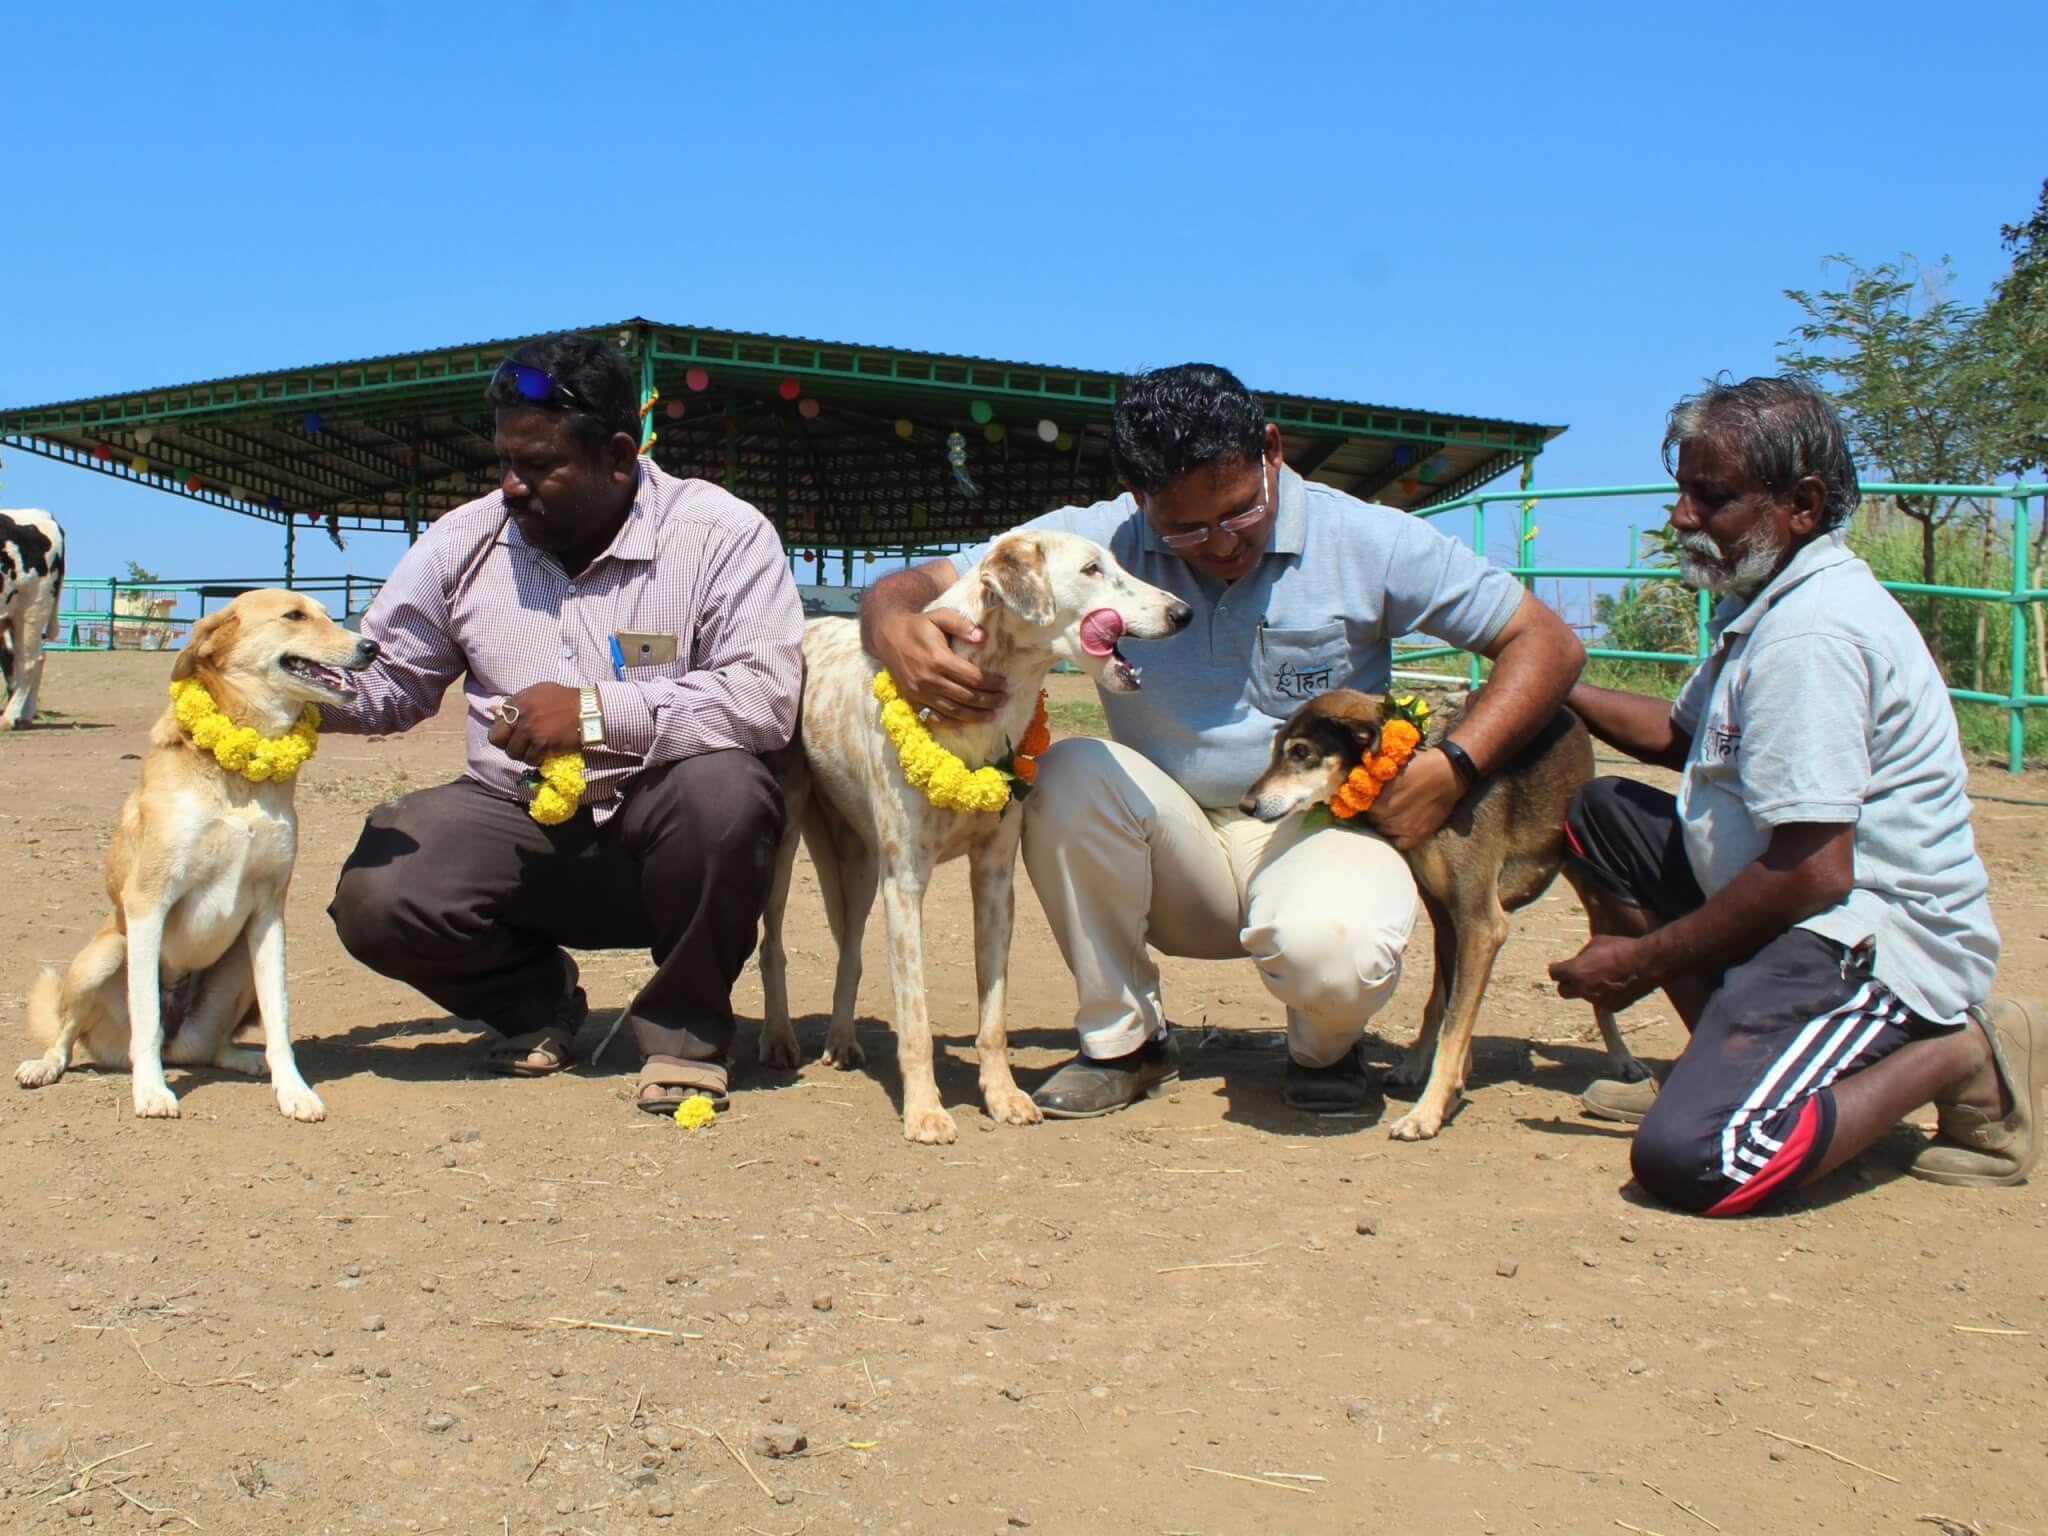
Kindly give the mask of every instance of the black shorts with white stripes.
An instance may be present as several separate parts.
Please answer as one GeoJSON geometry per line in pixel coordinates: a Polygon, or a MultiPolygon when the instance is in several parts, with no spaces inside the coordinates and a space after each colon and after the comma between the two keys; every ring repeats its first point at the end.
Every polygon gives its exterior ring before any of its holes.
{"type": "MultiPolygon", "coordinates": [[[[1799,1184],[1824,1155],[1835,1129],[1834,1080],[1871,1065],[1914,1039],[1947,1031],[1917,1015],[1871,974],[1871,947],[1850,948],[1807,930],[1793,927],[1723,974],[1708,999],[1690,1040],[1634,1137],[1631,1162],[1638,1182],[1657,1198],[1684,1209],[1719,1215],[1740,1214],[1799,1184]]],[[[1641,783],[1609,777],[1594,780],[1579,790],[1568,815],[1570,855],[1613,895],[1670,922],[1705,901],[1686,861],[1673,796],[1641,783]]]]}

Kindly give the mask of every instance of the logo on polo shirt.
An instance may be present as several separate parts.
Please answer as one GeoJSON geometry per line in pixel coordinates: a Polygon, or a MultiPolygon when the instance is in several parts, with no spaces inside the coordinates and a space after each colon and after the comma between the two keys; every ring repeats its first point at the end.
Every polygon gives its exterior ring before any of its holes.
{"type": "Polygon", "coordinates": [[[1320,667],[1297,669],[1290,663],[1283,663],[1273,675],[1273,687],[1285,697],[1304,699],[1321,692],[1329,690],[1332,684],[1332,667],[1325,665],[1320,667]]]}
{"type": "Polygon", "coordinates": [[[1708,762],[1727,762],[1735,760],[1739,753],[1742,736],[1741,727],[1724,721],[1711,724],[1706,732],[1702,760],[1708,762]]]}

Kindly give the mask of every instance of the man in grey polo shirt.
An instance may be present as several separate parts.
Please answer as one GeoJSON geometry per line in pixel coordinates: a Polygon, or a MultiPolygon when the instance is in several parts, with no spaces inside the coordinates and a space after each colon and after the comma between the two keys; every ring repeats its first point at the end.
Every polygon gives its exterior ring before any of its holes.
{"type": "MultiPolygon", "coordinates": [[[[1033,1095],[1048,1116],[1082,1118],[1122,1108],[1178,1075],[1153,951],[1198,958],[1249,957],[1288,1012],[1287,1100],[1313,1112],[1357,1109],[1369,1098],[1358,1049],[1364,1024],[1393,994],[1418,900],[1400,852],[1436,831],[1471,786],[1552,718],[1584,660],[1568,627],[1510,578],[1421,520],[1306,481],[1283,463],[1281,436],[1243,385],[1223,368],[1188,363],[1127,380],[1112,418],[1111,457],[1126,494],[1091,506],[1063,508],[1023,526],[1077,532],[1106,545],[1133,574],[1188,601],[1196,617],[1178,636],[1131,645],[1145,675],[1141,692],[1102,695],[1110,740],[1062,740],[1044,754],[1023,827],[1023,858],[1077,984],[1080,1054],[1033,1095]],[[1298,816],[1269,826],[1240,814],[1237,803],[1266,764],[1275,728],[1306,698],[1333,688],[1387,690],[1393,638],[1417,630],[1494,658],[1490,684],[1449,744],[1419,754],[1369,814],[1377,837],[1334,827],[1304,834],[1298,816]]],[[[985,545],[883,579],[863,603],[863,636],[908,700],[945,720],[985,719],[1001,697],[1001,681],[963,653],[983,638],[963,615],[924,608],[988,552],[985,545]]]]}
{"type": "Polygon", "coordinates": [[[1579,684],[1570,701],[1598,737],[1638,758],[1683,772],[1677,796],[1629,779],[1599,778],[1580,791],[1567,818],[1572,855],[1590,875],[1591,942],[1551,970],[1563,995],[1618,1009],[1662,986],[1692,1035],[1664,1085],[1596,1082],[1585,1097],[1592,1113],[1641,1121],[1631,1153],[1637,1182],[1666,1203],[1712,1215],[1743,1214],[1841,1166],[1922,1103],[1938,1105],[1940,1130],[1913,1165],[1918,1176],[1960,1185],[2017,1183],[2036,1157],[2035,1116],[2048,1058],[2039,1009],[1989,999],[2000,945],[1976,851],[1954,711],[1918,629],[1841,538],[1860,497],[1856,473],[1834,408],[1809,381],[1794,375],[1712,386],[1672,410],[1663,447],[1677,450],[1674,512],[1685,581],[1722,595],[1712,621],[1713,652],[1673,702],[1579,684]]]}

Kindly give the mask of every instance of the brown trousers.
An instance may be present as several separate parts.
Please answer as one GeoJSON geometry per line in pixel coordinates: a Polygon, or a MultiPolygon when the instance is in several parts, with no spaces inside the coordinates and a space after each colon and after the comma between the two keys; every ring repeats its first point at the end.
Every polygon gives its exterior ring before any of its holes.
{"type": "Polygon", "coordinates": [[[720,751],[650,768],[629,781],[622,805],[601,828],[587,811],[554,828],[534,822],[523,804],[498,797],[466,778],[377,806],[340,875],[329,911],[345,949],[369,968],[416,988],[448,1012],[513,1036],[550,1025],[563,994],[560,949],[648,948],[658,969],[629,1006],[627,1019],[639,1053],[729,1064],[734,1029],[730,990],[754,947],[785,812],[773,775],[760,759],[742,751],[720,751]]]}

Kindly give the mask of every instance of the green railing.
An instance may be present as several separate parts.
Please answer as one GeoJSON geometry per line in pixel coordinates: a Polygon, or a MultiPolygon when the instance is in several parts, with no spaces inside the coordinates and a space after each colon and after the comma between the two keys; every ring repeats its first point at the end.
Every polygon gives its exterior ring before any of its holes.
{"type": "Polygon", "coordinates": [[[52,651],[171,650],[181,646],[191,625],[208,611],[209,604],[224,602],[245,591],[283,587],[320,598],[338,618],[367,604],[382,585],[382,578],[355,576],[307,578],[290,583],[273,577],[134,581],[129,579],[66,576],[59,616],[59,638],[46,646],[52,651]]]}
{"type": "MultiPolygon", "coordinates": [[[[2030,501],[2048,494],[2048,484],[1976,485],[1883,483],[1862,485],[1864,497],[1927,496],[2011,504],[2011,576],[2006,588],[1990,588],[1896,581],[1882,583],[1890,592],[2005,604],[2011,612],[2011,682],[2006,692],[1949,687],[1951,699],[1995,706],[2008,711],[2007,768],[2016,774],[2023,767],[2025,712],[2048,705],[2048,695],[2027,690],[2027,604],[2048,599],[2048,588],[2029,585],[2028,557],[2030,501]]],[[[1473,549],[1485,556],[1489,507],[1505,503],[1516,505],[1516,561],[1506,568],[1529,588],[1541,577],[1644,582],[1679,579],[1671,568],[1568,566],[1541,566],[1535,561],[1535,507],[1542,502],[1642,496],[1672,497],[1677,487],[1668,483],[1583,488],[1476,492],[1424,509],[1416,515],[1431,519],[1470,509],[1473,549]]],[[[1694,654],[1587,646],[1588,657],[1693,667],[1706,658],[1711,598],[1703,591],[1697,598],[1696,644],[1694,654]]],[[[1396,657],[1401,664],[1467,654],[1469,682],[1475,687],[1481,679],[1480,657],[1446,646],[1400,647],[1396,657]]]]}

